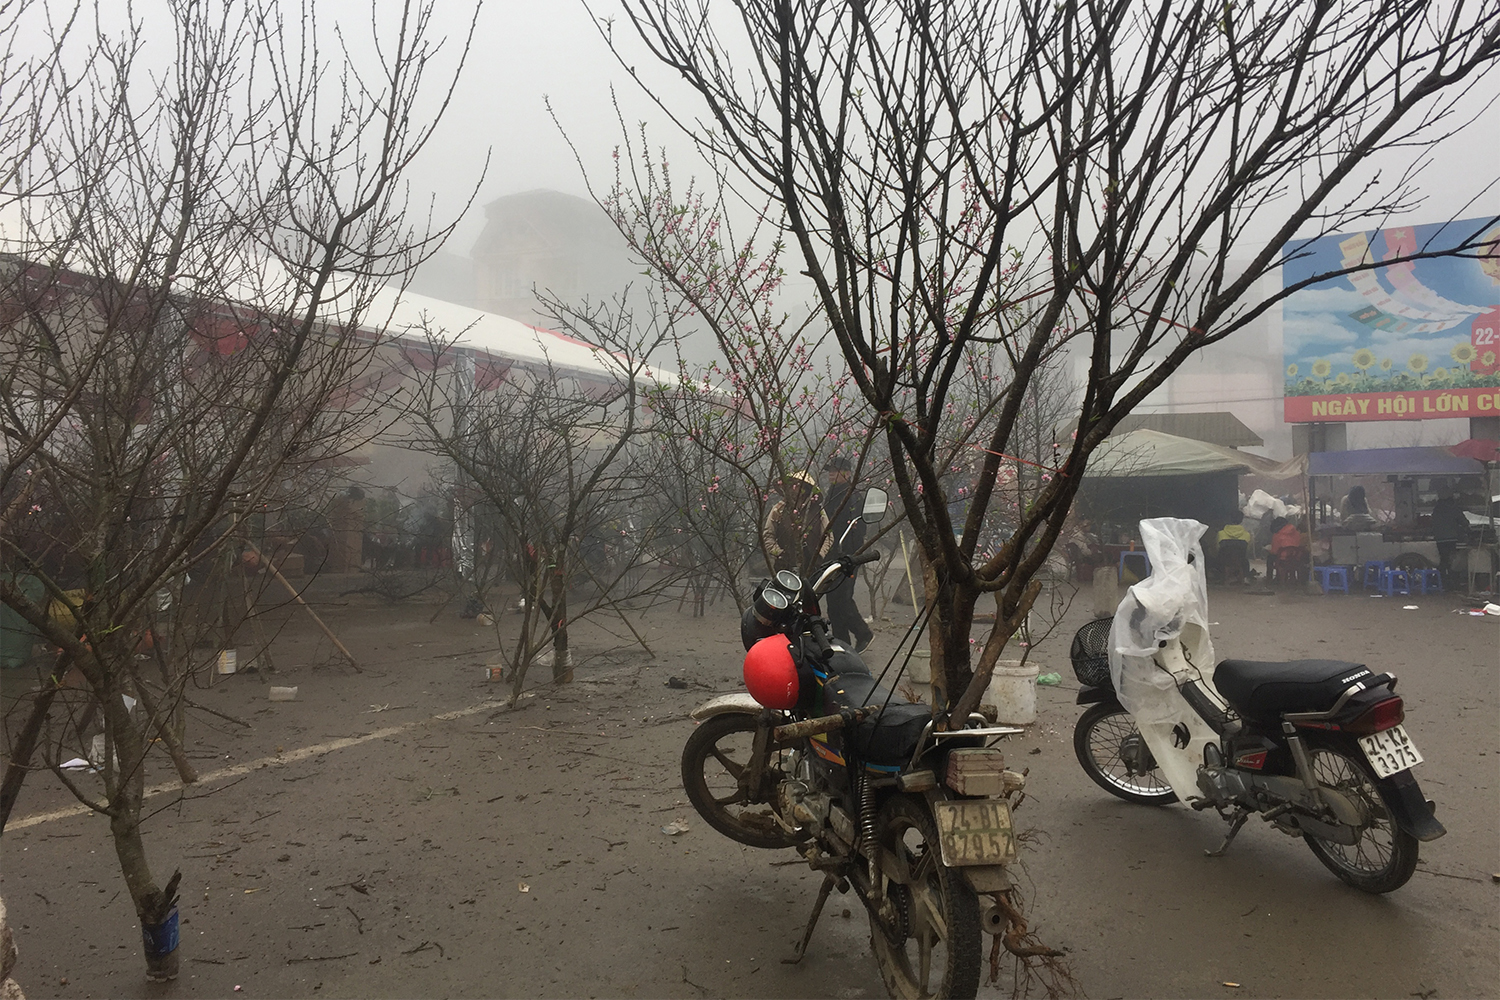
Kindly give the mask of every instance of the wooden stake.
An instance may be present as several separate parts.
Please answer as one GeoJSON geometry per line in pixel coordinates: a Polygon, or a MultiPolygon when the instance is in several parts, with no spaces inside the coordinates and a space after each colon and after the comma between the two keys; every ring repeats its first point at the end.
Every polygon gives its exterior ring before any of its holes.
{"type": "Polygon", "coordinates": [[[914,614],[920,613],[920,607],[917,605],[914,586],[909,557],[903,531],[898,530],[898,536],[901,546],[906,575],[908,581],[914,614]]]}
{"type": "Polygon", "coordinates": [[[252,542],[247,540],[246,545],[264,560],[266,567],[304,609],[323,632],[344,656],[357,673],[363,673],[353,656],[315,611],[302,597],[298,591],[280,572],[271,560],[266,558],[259,548],[252,542]]]}

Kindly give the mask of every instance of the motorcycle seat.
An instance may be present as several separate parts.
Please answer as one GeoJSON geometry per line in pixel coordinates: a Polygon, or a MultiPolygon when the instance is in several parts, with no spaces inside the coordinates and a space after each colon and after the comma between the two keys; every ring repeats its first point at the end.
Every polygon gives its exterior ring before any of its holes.
{"type": "Polygon", "coordinates": [[[1213,684],[1245,720],[1264,724],[1278,724],[1282,713],[1326,711],[1332,707],[1342,693],[1357,680],[1370,676],[1371,672],[1363,664],[1331,660],[1251,661],[1229,659],[1222,661],[1214,671],[1213,684]]]}
{"type": "Polygon", "coordinates": [[[923,704],[913,704],[898,693],[891,695],[887,705],[888,690],[876,686],[874,677],[866,673],[846,673],[830,676],[824,683],[824,706],[829,714],[873,704],[887,706],[880,715],[860,721],[852,732],[844,734],[843,745],[852,748],[858,758],[868,763],[890,765],[899,765],[909,761],[925,727],[932,717],[930,708],[923,704]]]}

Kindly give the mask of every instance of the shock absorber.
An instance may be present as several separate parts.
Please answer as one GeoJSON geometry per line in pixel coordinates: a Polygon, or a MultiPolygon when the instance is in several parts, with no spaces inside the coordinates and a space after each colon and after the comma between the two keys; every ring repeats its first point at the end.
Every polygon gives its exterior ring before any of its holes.
{"type": "Polygon", "coordinates": [[[876,827],[875,792],[866,769],[861,765],[857,765],[860,820],[860,847],[867,859],[869,883],[874,897],[877,901],[883,897],[880,887],[878,856],[878,843],[876,827]]]}

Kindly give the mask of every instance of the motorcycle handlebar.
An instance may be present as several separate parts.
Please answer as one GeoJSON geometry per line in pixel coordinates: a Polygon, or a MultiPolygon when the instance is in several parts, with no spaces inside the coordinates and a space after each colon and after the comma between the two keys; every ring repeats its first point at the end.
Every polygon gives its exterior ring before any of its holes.
{"type": "Polygon", "coordinates": [[[862,555],[850,557],[848,561],[853,566],[858,566],[877,561],[881,558],[881,554],[879,550],[872,550],[862,555]]]}
{"type": "Polygon", "coordinates": [[[821,620],[814,619],[809,625],[808,632],[817,648],[818,653],[821,658],[825,658],[834,651],[826,630],[821,620]]]}

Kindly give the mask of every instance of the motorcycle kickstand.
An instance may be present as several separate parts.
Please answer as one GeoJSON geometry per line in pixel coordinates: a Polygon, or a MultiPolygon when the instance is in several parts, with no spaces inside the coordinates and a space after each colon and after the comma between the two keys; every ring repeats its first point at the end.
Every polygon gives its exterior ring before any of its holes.
{"type": "Polygon", "coordinates": [[[1239,808],[1231,819],[1229,829],[1223,841],[1216,850],[1204,850],[1207,857],[1222,857],[1251,814],[1247,809],[1239,808]]]}
{"type": "Polygon", "coordinates": [[[810,918],[806,926],[804,934],[796,950],[794,957],[781,959],[782,964],[798,964],[805,955],[808,944],[828,898],[833,888],[840,879],[837,875],[827,873],[821,887],[810,918]]]}

